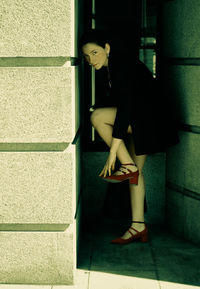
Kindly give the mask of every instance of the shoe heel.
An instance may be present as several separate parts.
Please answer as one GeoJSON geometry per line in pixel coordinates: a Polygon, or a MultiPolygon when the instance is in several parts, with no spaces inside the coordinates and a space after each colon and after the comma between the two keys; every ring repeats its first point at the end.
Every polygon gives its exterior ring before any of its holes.
{"type": "Polygon", "coordinates": [[[148,233],[147,232],[141,235],[141,242],[144,243],[148,242],[148,233]]]}
{"type": "Polygon", "coordinates": [[[129,179],[129,183],[134,185],[138,185],[139,171],[137,171],[136,173],[135,171],[135,176],[134,177],[129,179]]]}

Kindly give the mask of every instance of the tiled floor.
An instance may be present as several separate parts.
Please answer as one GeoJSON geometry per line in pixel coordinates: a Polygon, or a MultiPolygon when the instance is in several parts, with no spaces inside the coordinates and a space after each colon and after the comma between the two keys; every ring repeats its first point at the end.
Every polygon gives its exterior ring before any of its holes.
{"type": "Polygon", "coordinates": [[[162,227],[149,226],[150,235],[150,239],[148,243],[135,242],[124,246],[113,245],[109,243],[110,240],[120,235],[127,229],[127,222],[121,221],[121,222],[108,219],[104,219],[104,221],[98,221],[92,229],[88,228],[83,237],[79,256],[78,267],[78,273],[80,285],[76,284],[82,289],[176,289],[195,289],[200,288],[200,246],[194,245],[173,235],[162,227]]]}

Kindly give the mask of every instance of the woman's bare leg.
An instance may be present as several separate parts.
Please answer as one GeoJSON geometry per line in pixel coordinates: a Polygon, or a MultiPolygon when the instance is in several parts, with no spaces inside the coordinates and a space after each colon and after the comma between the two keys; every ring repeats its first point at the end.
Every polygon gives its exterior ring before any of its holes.
{"type": "MultiPolygon", "coordinates": [[[[134,146],[132,134],[129,134],[128,138],[128,142],[127,146],[130,154],[137,166],[139,170],[139,181],[137,186],[129,184],[130,193],[130,197],[132,214],[132,221],[138,221],[143,222],[144,220],[144,209],[145,189],[144,176],[142,172],[142,171],[147,155],[142,155],[136,156],[134,146]]],[[[142,224],[132,223],[132,227],[136,229],[137,231],[141,231],[145,228],[144,224],[142,224]]],[[[122,237],[124,239],[130,238],[131,234],[127,231],[122,237]]],[[[130,231],[134,234],[136,234],[137,233],[133,230],[130,231]]]]}
{"type": "MultiPolygon", "coordinates": [[[[132,134],[132,129],[129,125],[129,131],[128,144],[128,151],[123,140],[118,148],[117,155],[118,158],[121,163],[130,163],[134,162],[139,170],[139,181],[137,186],[129,184],[130,191],[130,195],[132,214],[132,220],[137,221],[144,221],[144,202],[145,192],[144,177],[142,171],[145,161],[147,156],[145,155],[136,156],[134,146],[132,134]]],[[[91,116],[91,123],[108,146],[110,147],[112,139],[113,124],[114,124],[117,108],[99,108],[94,111],[91,116]]],[[[136,230],[141,231],[144,229],[144,224],[133,223],[132,225],[136,230]]],[[[128,231],[121,237],[125,239],[131,237],[131,235],[128,231]]],[[[133,230],[132,230],[133,234],[137,233],[133,230]]]]}
{"type": "MultiPolygon", "coordinates": [[[[115,120],[116,114],[117,109],[113,107],[108,107],[110,108],[101,108],[97,109],[92,113],[91,118],[91,122],[94,127],[97,131],[98,133],[105,142],[109,147],[111,146],[112,138],[113,125],[115,120]]],[[[121,164],[122,163],[133,163],[133,160],[130,155],[125,145],[124,141],[121,141],[120,145],[117,151],[117,156],[121,164]]],[[[130,169],[134,171],[135,170],[132,166],[130,169]]]]}

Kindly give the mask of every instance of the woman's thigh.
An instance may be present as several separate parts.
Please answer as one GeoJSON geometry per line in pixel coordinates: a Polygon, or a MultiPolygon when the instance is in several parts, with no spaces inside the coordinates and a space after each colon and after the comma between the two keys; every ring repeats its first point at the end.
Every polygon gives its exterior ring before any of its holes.
{"type": "Polygon", "coordinates": [[[100,125],[98,124],[105,123],[111,125],[113,125],[115,120],[117,109],[116,107],[104,107],[106,108],[101,108],[95,109],[91,115],[91,122],[94,127],[100,125]]]}
{"type": "MultiPolygon", "coordinates": [[[[106,108],[101,108],[95,109],[91,115],[91,122],[94,127],[95,127],[102,123],[107,124],[113,126],[115,121],[117,109],[116,107],[104,107],[106,108]]],[[[132,133],[132,130],[131,125],[129,125],[127,131],[127,133],[132,133]]]]}

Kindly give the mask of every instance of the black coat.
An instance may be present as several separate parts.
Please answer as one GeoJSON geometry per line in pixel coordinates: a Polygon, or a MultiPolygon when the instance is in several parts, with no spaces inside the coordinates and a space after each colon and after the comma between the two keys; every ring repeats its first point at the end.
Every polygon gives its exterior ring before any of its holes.
{"type": "MultiPolygon", "coordinates": [[[[136,155],[149,154],[164,151],[171,145],[178,143],[178,137],[176,127],[172,117],[166,95],[162,95],[161,90],[157,84],[157,81],[153,78],[152,74],[142,62],[131,60],[131,55],[126,55],[112,54],[111,52],[109,59],[109,70],[110,74],[111,88],[109,86],[107,68],[102,69],[104,74],[103,79],[101,75],[101,81],[97,85],[96,89],[97,95],[97,100],[96,107],[117,107],[117,112],[114,124],[112,137],[121,139],[125,139],[127,133],[128,125],[132,126],[136,155]]],[[[98,76],[98,70],[96,74],[98,76]]]]}

